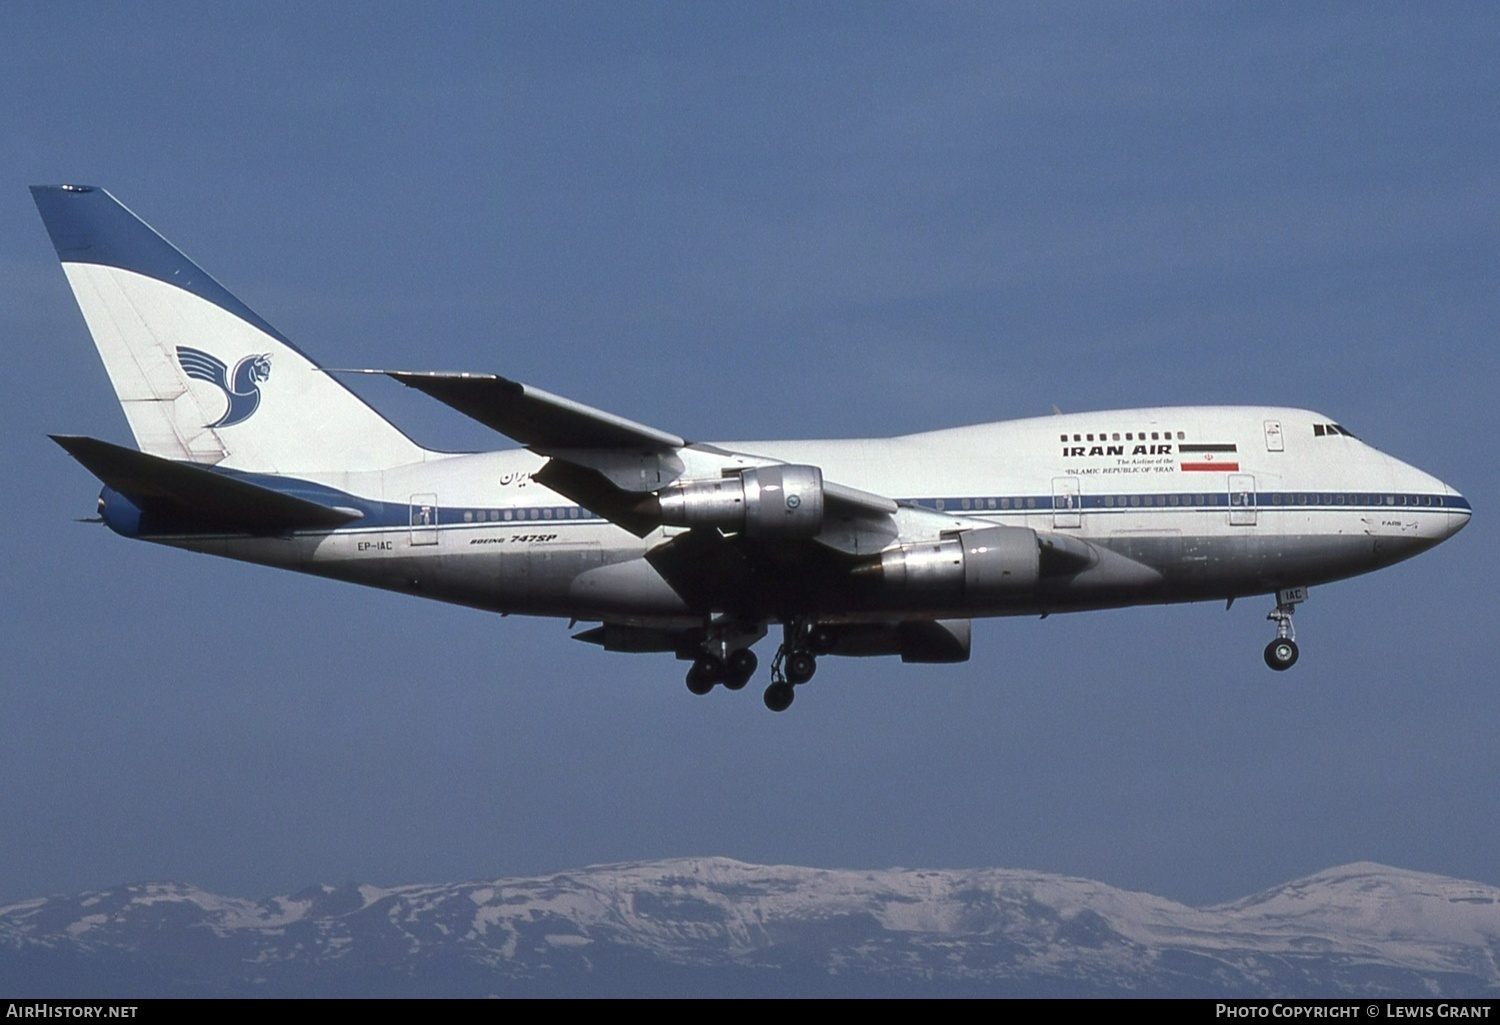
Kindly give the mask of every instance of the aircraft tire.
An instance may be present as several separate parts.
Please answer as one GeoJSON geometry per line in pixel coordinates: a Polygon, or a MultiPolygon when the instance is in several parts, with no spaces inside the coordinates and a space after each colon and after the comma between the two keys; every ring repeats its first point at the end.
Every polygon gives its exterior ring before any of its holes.
{"type": "Polygon", "coordinates": [[[792,652],[787,656],[785,673],[788,682],[795,685],[804,683],[810,680],[816,672],[817,665],[815,656],[811,652],[798,650],[792,652]]]}
{"type": "Polygon", "coordinates": [[[749,649],[739,649],[729,656],[724,683],[727,689],[737,691],[743,688],[754,675],[758,666],[758,660],[754,652],[749,649]]]}
{"type": "Polygon", "coordinates": [[[767,688],[764,694],[764,702],[767,708],[774,712],[781,712],[789,708],[795,697],[794,687],[788,683],[774,683],[767,688]]]}
{"type": "Polygon", "coordinates": [[[725,667],[723,661],[714,655],[705,653],[695,660],[687,675],[686,683],[690,692],[696,695],[704,695],[710,692],[716,683],[725,678],[725,667]]]}
{"type": "Polygon", "coordinates": [[[1290,668],[1298,661],[1299,651],[1295,642],[1289,639],[1277,639],[1268,644],[1264,653],[1264,658],[1268,667],[1277,671],[1284,671],[1290,668]]]}

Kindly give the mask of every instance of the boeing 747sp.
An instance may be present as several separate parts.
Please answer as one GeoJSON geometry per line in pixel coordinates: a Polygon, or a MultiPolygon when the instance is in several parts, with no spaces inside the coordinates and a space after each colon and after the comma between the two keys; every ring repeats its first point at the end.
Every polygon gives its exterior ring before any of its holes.
{"type": "Polygon", "coordinates": [[[467,455],[432,451],[413,442],[109,194],[96,186],[34,186],[33,195],[138,445],[135,449],[76,435],[55,440],[104,483],[99,514],[116,534],[501,612],[560,617],[599,624],[574,636],[612,651],[672,653],[689,664],[689,690],[742,689],[758,670],[754,646],[775,626],[782,632],[763,700],[781,712],[827,655],[898,655],[906,662],[959,662],[970,657],[970,619],[1273,595],[1275,636],[1264,652],[1269,667],[1284,671],[1298,659],[1291,616],[1310,586],[1368,572],[1416,555],[1453,535],[1470,520],[1470,504],[1449,485],[1362,442],[1331,417],[1300,409],[1261,407],[1150,408],[1040,417],[879,439],[698,443],[493,374],[379,370],[518,442],[521,447],[467,455]]]}

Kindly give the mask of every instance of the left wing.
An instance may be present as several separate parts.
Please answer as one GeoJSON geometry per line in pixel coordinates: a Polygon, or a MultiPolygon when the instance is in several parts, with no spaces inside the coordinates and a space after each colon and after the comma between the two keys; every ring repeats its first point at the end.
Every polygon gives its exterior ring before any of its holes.
{"type": "Polygon", "coordinates": [[[685,439],[493,374],[391,371],[359,371],[365,373],[381,373],[429,395],[534,450],[544,453],[552,449],[630,449],[676,450],[689,444],[685,439]]]}
{"type": "Polygon", "coordinates": [[[361,370],[343,372],[380,373],[425,393],[550,459],[533,479],[642,537],[663,525],[716,529],[756,536],[812,539],[844,553],[878,552],[898,536],[897,503],[889,498],[823,479],[821,469],[690,442],[676,435],[492,374],[361,370]]]}

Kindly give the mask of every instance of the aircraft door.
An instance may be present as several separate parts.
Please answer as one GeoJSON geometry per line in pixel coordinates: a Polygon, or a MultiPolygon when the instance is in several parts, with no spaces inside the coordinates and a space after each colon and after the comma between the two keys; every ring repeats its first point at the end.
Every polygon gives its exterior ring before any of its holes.
{"type": "Polygon", "coordinates": [[[1257,525],[1257,506],[1254,476],[1250,474],[1230,474],[1228,478],[1229,498],[1229,525],[1257,525]]]}
{"type": "Polygon", "coordinates": [[[436,494],[412,494],[410,501],[410,545],[415,546],[438,545],[438,507],[436,494]]]}
{"type": "Polygon", "coordinates": [[[1068,476],[1053,478],[1053,507],[1054,511],[1053,526],[1057,528],[1081,528],[1081,505],[1080,482],[1077,477],[1068,476]]]}
{"type": "Polygon", "coordinates": [[[1266,420],[1263,425],[1266,447],[1268,452],[1284,452],[1284,439],[1281,421],[1266,420]]]}

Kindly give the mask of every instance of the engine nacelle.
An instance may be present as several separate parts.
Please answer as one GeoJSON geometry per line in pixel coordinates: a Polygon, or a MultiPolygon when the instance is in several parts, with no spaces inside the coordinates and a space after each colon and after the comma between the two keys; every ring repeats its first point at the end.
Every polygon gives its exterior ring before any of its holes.
{"type": "Polygon", "coordinates": [[[800,465],[774,465],[747,469],[735,477],[683,483],[662,489],[657,496],[662,522],[676,526],[713,528],[755,536],[803,538],[815,537],[822,529],[824,508],[823,478],[819,467],[800,465]]]}
{"type": "Polygon", "coordinates": [[[1034,588],[1038,580],[1040,559],[1037,534],[1029,528],[999,526],[962,532],[939,541],[911,544],[884,551],[881,556],[881,574],[887,587],[921,594],[978,597],[1026,593],[1034,588]]]}

